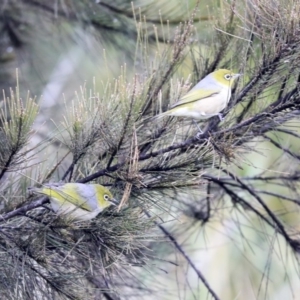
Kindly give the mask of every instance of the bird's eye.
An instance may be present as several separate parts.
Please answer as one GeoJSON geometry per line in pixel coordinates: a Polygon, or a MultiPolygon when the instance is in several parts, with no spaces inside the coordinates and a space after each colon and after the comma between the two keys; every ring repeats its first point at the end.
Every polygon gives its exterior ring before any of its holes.
{"type": "Polygon", "coordinates": [[[229,74],[227,74],[223,77],[227,80],[229,80],[233,77],[229,74]]]}
{"type": "Polygon", "coordinates": [[[110,200],[110,197],[106,194],[105,193],[104,198],[107,202],[108,201],[110,200]]]}

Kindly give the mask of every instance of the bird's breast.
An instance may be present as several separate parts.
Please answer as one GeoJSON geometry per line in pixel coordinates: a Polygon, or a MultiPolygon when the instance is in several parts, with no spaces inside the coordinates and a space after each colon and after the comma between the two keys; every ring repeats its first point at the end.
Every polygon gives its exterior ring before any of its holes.
{"type": "Polygon", "coordinates": [[[190,117],[196,119],[206,119],[218,114],[225,108],[230,98],[231,94],[231,89],[222,89],[220,92],[209,97],[181,105],[171,110],[167,115],[177,116],[190,117]]]}
{"type": "Polygon", "coordinates": [[[206,114],[209,118],[210,117],[219,113],[225,108],[229,100],[231,95],[231,91],[229,90],[224,90],[219,93],[207,98],[196,101],[192,103],[192,107],[190,107],[190,110],[197,111],[202,117],[200,118],[203,118],[206,114]]]}

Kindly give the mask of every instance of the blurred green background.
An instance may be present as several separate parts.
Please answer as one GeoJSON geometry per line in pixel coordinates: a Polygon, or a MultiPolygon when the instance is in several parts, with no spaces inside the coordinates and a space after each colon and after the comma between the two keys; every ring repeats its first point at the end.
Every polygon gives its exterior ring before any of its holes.
{"type": "MultiPolygon", "coordinates": [[[[16,68],[18,72],[21,93],[25,99],[28,89],[32,96],[36,96],[40,107],[40,112],[34,126],[37,133],[30,142],[35,145],[44,140],[56,130],[80,87],[92,88],[95,82],[97,92],[103,93],[107,83],[124,73],[129,82],[136,73],[146,73],[146,60],[151,61],[171,43],[176,33],[176,26],[189,17],[196,4],[194,0],[182,0],[110,1],[55,1],[50,4],[46,1],[21,1],[13,0],[1,3],[0,85],[7,95],[10,87],[16,86],[16,68]],[[148,32],[149,40],[145,42],[145,54],[137,44],[137,40],[144,39],[138,32],[148,32]]],[[[221,210],[209,223],[202,226],[185,216],[178,215],[178,221],[172,221],[168,227],[175,231],[196,265],[221,299],[300,299],[299,271],[295,254],[290,250],[280,236],[266,228],[256,216],[244,210],[233,210],[231,202],[226,197],[221,210]]],[[[163,272],[159,270],[159,266],[153,266],[155,276],[142,271],[146,284],[157,286],[157,299],[210,299],[207,291],[182,258],[171,253],[165,258],[177,262],[178,266],[165,263],[163,272]]],[[[227,17],[223,12],[232,5],[246,6],[248,1],[199,1],[199,6],[195,14],[193,54],[200,59],[214,60],[212,46],[219,43],[216,27],[216,23],[227,17]]],[[[260,144],[260,153],[245,153],[243,160],[243,171],[233,167],[240,175],[247,176],[260,173],[270,165],[280,155],[270,143],[260,144]]],[[[294,228],[299,228],[298,211],[290,211],[289,206],[268,195],[268,202],[273,209],[282,213],[282,220],[294,228]]],[[[189,75],[201,79],[191,69],[191,58],[187,57],[174,77],[186,79],[189,75]]],[[[49,159],[49,165],[67,153],[53,145],[42,155],[47,158],[50,152],[54,158],[49,159]]],[[[239,68],[235,63],[235,53],[226,53],[234,68],[239,68]]],[[[272,190],[284,191],[284,187],[272,187],[272,190]]],[[[238,85],[243,87],[243,78],[238,85]]],[[[151,295],[142,299],[153,299],[151,295]]]]}

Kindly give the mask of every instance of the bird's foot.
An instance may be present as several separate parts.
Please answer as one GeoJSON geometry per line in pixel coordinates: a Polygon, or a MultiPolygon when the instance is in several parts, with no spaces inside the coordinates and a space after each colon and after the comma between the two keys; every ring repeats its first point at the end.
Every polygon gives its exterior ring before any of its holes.
{"type": "Polygon", "coordinates": [[[200,134],[201,133],[202,135],[203,132],[195,120],[194,119],[192,120],[193,122],[197,128],[200,134]]]}
{"type": "Polygon", "coordinates": [[[224,119],[223,115],[220,113],[218,115],[220,121],[223,121],[224,119]]]}
{"type": "Polygon", "coordinates": [[[200,131],[196,134],[195,138],[199,140],[201,140],[201,136],[202,136],[204,132],[202,130],[198,130],[200,131]]]}
{"type": "Polygon", "coordinates": [[[193,118],[193,123],[194,123],[198,130],[198,132],[195,136],[196,139],[201,140],[202,140],[201,137],[204,133],[203,131],[199,126],[195,120],[193,118]]]}

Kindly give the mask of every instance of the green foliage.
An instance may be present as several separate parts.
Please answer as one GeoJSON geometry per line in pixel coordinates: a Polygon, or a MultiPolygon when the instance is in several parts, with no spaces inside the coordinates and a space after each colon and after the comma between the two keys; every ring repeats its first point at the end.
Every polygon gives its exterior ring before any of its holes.
{"type": "Polygon", "coordinates": [[[35,103],[35,100],[28,96],[24,104],[19,94],[19,87],[17,86],[15,94],[11,89],[10,97],[6,98],[5,94],[3,95],[4,99],[1,103],[0,114],[1,130],[0,128],[1,143],[2,147],[0,149],[0,180],[6,171],[12,171],[17,168],[21,170],[24,158],[28,152],[26,150],[21,152],[25,147],[31,133],[31,128],[38,112],[38,107],[35,103]]]}
{"type": "MultiPolygon", "coordinates": [[[[240,290],[250,290],[256,297],[275,298],[288,277],[298,280],[296,255],[299,251],[298,228],[299,184],[298,121],[300,108],[299,75],[300,28],[298,19],[300,5],[292,1],[252,1],[244,2],[217,2],[217,6],[198,13],[198,7],[189,11],[186,21],[179,24],[184,14],[175,6],[169,11],[174,20],[167,21],[168,3],[155,15],[158,4],[137,6],[126,1],[116,1],[114,5],[104,2],[71,1],[56,10],[60,20],[71,31],[72,26],[88,26],[107,38],[113,46],[101,56],[102,79],[95,78],[91,89],[87,83],[73,96],[57,97],[57,104],[40,102],[41,110],[29,96],[23,102],[18,89],[0,103],[0,165],[1,173],[0,202],[2,213],[0,217],[0,288],[4,298],[44,299],[143,299],[156,297],[169,299],[196,298],[233,299],[239,297],[240,290]],[[235,87],[229,106],[224,110],[225,121],[214,118],[203,121],[200,125],[204,132],[200,135],[191,120],[177,118],[151,119],[179,99],[190,87],[211,71],[224,67],[237,70],[245,75],[235,87]],[[48,199],[24,194],[27,187],[60,180],[86,183],[93,181],[109,187],[115,197],[120,200],[120,206],[107,210],[90,222],[71,222],[54,214],[49,208],[48,199]],[[130,52],[131,60],[126,60],[114,79],[108,76],[119,61],[108,58],[113,47],[130,52]],[[47,104],[55,111],[54,120],[47,116],[47,104]],[[221,253],[220,243],[231,246],[221,253]],[[187,77],[187,69],[194,72],[187,77]],[[253,278],[250,285],[246,277],[253,278]]],[[[46,17],[52,16],[48,6],[41,1],[33,1],[32,6],[42,11],[46,17]]],[[[292,282],[285,295],[293,294],[295,286],[292,282]]],[[[27,5],[18,1],[14,5],[27,5]]]]}

